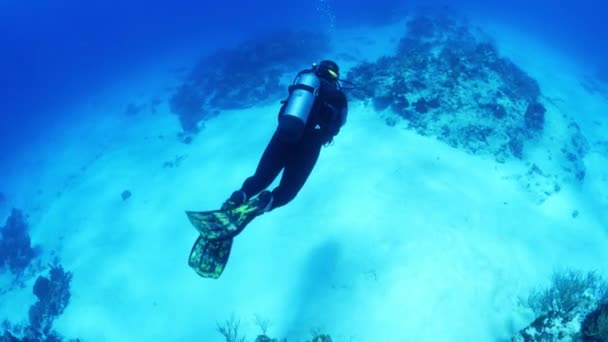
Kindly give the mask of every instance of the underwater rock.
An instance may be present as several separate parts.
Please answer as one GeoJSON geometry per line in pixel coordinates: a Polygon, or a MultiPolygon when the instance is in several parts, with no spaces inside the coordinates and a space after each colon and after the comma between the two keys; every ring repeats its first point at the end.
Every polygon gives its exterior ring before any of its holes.
{"type": "Polygon", "coordinates": [[[470,125],[465,127],[460,131],[463,136],[465,141],[481,141],[486,142],[488,138],[493,132],[493,128],[489,127],[486,127],[478,125],[470,125]]]}
{"type": "Polygon", "coordinates": [[[573,329],[572,325],[576,325],[575,319],[575,315],[563,315],[556,312],[550,312],[539,317],[527,327],[521,330],[518,335],[512,338],[512,342],[530,342],[553,341],[575,341],[574,336],[579,336],[577,327],[573,329]],[[568,337],[568,339],[563,338],[568,337]]]}
{"type": "Polygon", "coordinates": [[[439,108],[441,104],[440,103],[439,98],[435,98],[426,102],[426,105],[430,108],[435,109],[439,108]]]}
{"type": "Polygon", "coordinates": [[[530,132],[542,131],[544,124],[544,115],[546,111],[545,107],[539,103],[530,103],[527,108],[524,115],[525,125],[526,129],[530,132]]]}
{"type": "Polygon", "coordinates": [[[172,97],[170,101],[170,110],[174,113],[178,114],[180,124],[183,130],[187,132],[198,132],[198,122],[206,117],[204,110],[203,112],[204,96],[197,88],[194,83],[186,82],[179,87],[177,91],[172,97]]]}
{"type": "Polygon", "coordinates": [[[480,105],[480,107],[488,112],[494,117],[498,119],[502,119],[507,116],[507,112],[504,106],[501,105],[496,103],[487,103],[489,104],[484,104],[480,105]]]}
{"type": "Polygon", "coordinates": [[[410,105],[409,101],[407,99],[404,95],[398,95],[393,98],[393,100],[391,104],[391,109],[396,113],[401,114],[405,113],[410,105]]]}
{"type": "Polygon", "coordinates": [[[537,101],[538,97],[541,95],[540,88],[537,81],[531,77],[511,61],[505,58],[498,58],[494,62],[486,64],[487,67],[500,75],[503,80],[503,86],[500,87],[500,91],[504,93],[508,97],[514,100],[521,101],[526,101],[530,103],[537,101]]]}
{"type": "Polygon", "coordinates": [[[306,32],[283,31],[266,34],[244,42],[232,49],[221,50],[203,58],[192,69],[187,78],[170,99],[170,110],[178,116],[183,132],[196,134],[199,130],[200,123],[212,117],[217,110],[246,108],[285,96],[287,84],[281,84],[281,78],[285,73],[303,69],[309,66],[311,61],[315,61],[318,57],[317,51],[327,51],[329,38],[322,34],[306,32]]]}
{"type": "Polygon", "coordinates": [[[123,201],[125,201],[131,197],[132,195],[132,194],[129,190],[125,190],[121,193],[121,197],[123,201]]]}
{"type": "Polygon", "coordinates": [[[34,293],[39,300],[29,308],[29,321],[30,325],[33,329],[46,335],[51,331],[53,320],[63,313],[69,302],[71,296],[70,289],[70,283],[72,278],[72,274],[64,270],[61,265],[54,265],[49,272],[49,277],[39,276],[34,287],[34,293]]]}
{"type": "Polygon", "coordinates": [[[603,342],[608,341],[608,303],[604,303],[586,317],[582,324],[582,329],[583,335],[587,341],[599,342],[603,342]]]}
{"type": "MultiPolygon", "coordinates": [[[[472,153],[490,154],[503,163],[508,157],[521,159],[528,140],[537,139],[544,125],[544,107],[539,102],[540,90],[538,83],[511,61],[500,56],[494,44],[490,41],[481,39],[465,21],[444,14],[434,15],[425,14],[414,18],[408,23],[409,28],[404,36],[400,38],[395,54],[380,57],[376,62],[363,62],[351,68],[346,78],[359,86],[348,93],[349,97],[364,100],[371,100],[374,108],[384,110],[389,107],[397,117],[407,121],[408,126],[420,134],[435,137],[456,148],[460,148],[472,153]],[[486,127],[479,132],[470,127],[486,127]],[[386,108],[388,96],[393,100],[386,108]]],[[[394,125],[394,120],[387,120],[387,124],[394,125]]]]}
{"type": "Polygon", "coordinates": [[[22,340],[21,340],[12,334],[8,331],[4,331],[4,333],[1,337],[0,335],[0,342],[22,342],[22,340]]]}
{"type": "Polygon", "coordinates": [[[529,325],[512,338],[512,342],[530,342],[553,341],[584,341],[603,342],[608,341],[608,304],[602,304],[596,307],[592,302],[582,302],[567,312],[561,312],[551,311],[546,314],[540,316],[529,325]]]}
{"type": "Polygon", "coordinates": [[[51,290],[51,282],[48,278],[42,277],[38,277],[36,280],[33,290],[34,295],[40,300],[41,299],[46,298],[49,294],[51,290]]]}
{"type": "Polygon", "coordinates": [[[412,80],[409,84],[411,89],[418,91],[424,90],[428,88],[426,85],[426,84],[419,80],[412,80]]]}
{"type": "Polygon", "coordinates": [[[420,98],[414,103],[414,107],[417,112],[423,114],[428,112],[428,108],[426,100],[424,98],[420,98]]]}
{"type": "MultiPolygon", "coordinates": [[[[37,297],[37,301],[29,308],[29,325],[16,324],[14,325],[7,321],[4,321],[1,328],[3,332],[0,336],[0,341],[35,342],[57,342],[64,341],[64,338],[56,332],[52,330],[52,325],[54,320],[63,313],[69,302],[70,296],[70,283],[72,276],[71,272],[66,272],[61,266],[56,263],[50,269],[48,277],[39,276],[36,281],[33,290],[34,295],[37,297]]],[[[80,339],[68,340],[71,342],[76,342],[80,339]]]]}
{"type": "Polygon", "coordinates": [[[352,79],[351,74],[357,75],[357,79],[364,80],[370,80],[370,82],[364,82],[360,84],[352,89],[348,89],[347,92],[349,96],[360,99],[367,99],[376,97],[375,91],[376,87],[380,84],[380,80],[377,79],[375,71],[378,66],[376,65],[380,63],[380,59],[376,64],[364,62],[357,65],[352,68],[348,75],[348,79],[352,79]]]}
{"type": "Polygon", "coordinates": [[[608,302],[608,283],[600,276],[594,272],[583,273],[578,271],[568,271],[560,273],[554,273],[551,286],[543,290],[535,290],[528,296],[527,305],[537,314],[537,318],[528,326],[521,330],[511,341],[539,342],[544,341],[571,341],[592,340],[584,337],[586,327],[592,334],[596,334],[595,323],[608,323],[608,321],[603,322],[603,318],[608,318],[605,306],[608,302]]]}
{"type": "Polygon", "coordinates": [[[33,259],[37,257],[40,252],[38,247],[32,247],[28,232],[29,228],[24,216],[21,210],[13,209],[10,216],[7,220],[5,226],[0,229],[0,268],[7,267],[12,273],[17,275],[23,273],[25,269],[29,266],[33,259]]]}

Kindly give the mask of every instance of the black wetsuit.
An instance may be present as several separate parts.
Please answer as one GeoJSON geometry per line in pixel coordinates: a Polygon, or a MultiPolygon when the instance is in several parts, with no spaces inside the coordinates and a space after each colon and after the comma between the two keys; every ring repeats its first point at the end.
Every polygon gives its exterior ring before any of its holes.
{"type": "MultiPolygon", "coordinates": [[[[254,175],[245,180],[241,190],[250,198],[268,188],[282,170],[283,172],[279,185],[272,191],[273,199],[271,209],[285,205],[295,197],[306,181],[316,163],[322,146],[331,142],[346,120],[347,110],[347,102],[346,97],[338,85],[334,82],[320,78],[321,83],[319,93],[311,111],[302,137],[297,142],[288,142],[281,138],[280,134],[274,133],[262,156],[254,175]]],[[[279,113],[280,120],[285,106],[285,102],[279,113]]]]}

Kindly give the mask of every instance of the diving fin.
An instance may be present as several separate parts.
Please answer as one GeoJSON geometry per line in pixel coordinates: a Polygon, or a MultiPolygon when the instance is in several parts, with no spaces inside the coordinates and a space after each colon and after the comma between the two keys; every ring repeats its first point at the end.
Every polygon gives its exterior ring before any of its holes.
{"type": "Polygon", "coordinates": [[[197,274],[203,277],[217,279],[221,274],[226,266],[233,242],[233,238],[237,235],[256,217],[260,215],[269,209],[272,202],[269,191],[266,195],[265,201],[261,201],[259,196],[233,209],[197,212],[191,211],[186,211],[187,217],[200,234],[193,246],[188,260],[189,266],[193,268],[197,274]]]}
{"type": "Polygon", "coordinates": [[[188,261],[189,265],[200,277],[217,279],[222,273],[227,263],[233,242],[233,239],[215,240],[208,240],[199,235],[193,246],[188,261]]]}
{"type": "Polygon", "coordinates": [[[220,239],[232,238],[239,234],[253,219],[263,213],[265,210],[264,208],[260,209],[258,201],[253,199],[235,208],[227,210],[201,211],[203,212],[185,211],[191,223],[204,238],[213,240],[220,239]]]}

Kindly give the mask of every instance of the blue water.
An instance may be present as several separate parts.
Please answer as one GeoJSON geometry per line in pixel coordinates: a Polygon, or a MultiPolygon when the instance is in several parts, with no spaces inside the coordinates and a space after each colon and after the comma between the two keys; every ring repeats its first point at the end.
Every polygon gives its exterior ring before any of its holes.
{"type": "Polygon", "coordinates": [[[411,11],[424,7],[442,7],[488,21],[498,21],[540,38],[592,72],[596,80],[608,82],[608,21],[604,16],[608,11],[608,3],[600,1],[579,1],[519,0],[500,2],[481,0],[469,1],[325,0],[280,1],[272,0],[238,0],[209,1],[191,0],[159,1],[105,1],[59,0],[55,1],[3,0],[0,5],[0,175],[3,163],[8,163],[38,137],[43,136],[47,127],[83,114],[60,110],[111,84],[141,65],[150,65],[183,51],[208,52],[224,46],[232,46],[249,37],[279,29],[311,30],[331,33],[334,28],[382,25],[398,20],[411,11]]]}
{"type": "MultiPolygon", "coordinates": [[[[8,137],[12,142],[27,143],[26,137],[37,132],[44,122],[57,119],[43,117],[50,106],[60,106],[66,102],[76,100],[87,91],[113,79],[139,63],[150,61],[190,43],[218,45],[234,42],[246,35],[279,27],[327,29],[327,14],[316,8],[329,8],[335,17],[336,25],[381,24],[399,17],[399,13],[418,6],[415,2],[390,0],[370,1],[295,1],[288,4],[281,1],[263,0],[254,2],[244,1],[205,2],[180,0],[171,3],[158,1],[131,1],[124,3],[100,1],[6,1],[0,2],[0,33],[2,76],[2,146],[6,146],[8,137]],[[36,122],[25,123],[34,117],[36,122]]],[[[606,44],[607,22],[604,17],[608,6],[599,1],[577,1],[569,0],[558,5],[551,1],[524,1],[519,0],[499,3],[484,1],[459,1],[435,2],[439,6],[446,5],[465,13],[471,12],[500,20],[542,36],[552,43],[561,46],[585,64],[595,64],[607,79],[608,44],[606,44]]],[[[432,2],[421,2],[428,6],[432,2]]]]}
{"type": "MultiPolygon", "coordinates": [[[[153,61],[166,54],[193,44],[216,46],[234,43],[245,36],[282,27],[324,30],[328,28],[328,16],[335,16],[335,24],[340,26],[387,23],[408,10],[419,7],[416,2],[390,0],[370,1],[295,1],[288,4],[282,1],[262,0],[254,2],[244,1],[205,2],[180,0],[169,3],[160,1],[138,1],[120,2],[63,0],[59,1],[4,1],[0,3],[0,33],[2,76],[1,91],[2,117],[1,121],[2,150],[7,151],[7,144],[12,146],[24,144],[51,120],[59,120],[56,116],[48,117],[48,110],[75,100],[141,63],[153,61]]],[[[580,63],[596,65],[598,76],[608,79],[608,46],[606,42],[607,22],[604,17],[608,6],[599,1],[565,1],[558,5],[551,1],[524,1],[518,0],[499,3],[482,1],[421,2],[428,6],[448,6],[456,10],[499,20],[541,36],[580,59],[580,63]]]]}

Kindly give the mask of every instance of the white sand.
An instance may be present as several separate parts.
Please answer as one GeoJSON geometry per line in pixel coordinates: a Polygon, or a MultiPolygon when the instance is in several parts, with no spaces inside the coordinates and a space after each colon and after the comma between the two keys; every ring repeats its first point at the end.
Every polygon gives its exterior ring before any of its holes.
{"type": "MultiPolygon", "coordinates": [[[[331,147],[324,149],[314,172],[297,198],[289,205],[256,219],[236,240],[227,268],[219,280],[201,279],[187,266],[186,259],[197,234],[187,221],[183,210],[215,208],[252,173],[276,123],[276,105],[223,113],[209,122],[191,145],[180,144],[174,134],[179,130],[177,118],[169,113],[166,101],[153,113],[145,111],[132,118],[122,114],[128,102],[144,103],[154,96],[169,97],[164,85],[176,83],[164,71],[132,76],[132,80],[76,108],[86,119],[49,133],[49,142],[37,152],[23,157],[22,175],[6,192],[12,203],[31,214],[32,241],[56,252],[65,268],[74,273],[71,303],[53,327],[63,335],[90,341],[222,341],[214,326],[234,315],[241,319],[241,331],[252,339],[259,331],[253,318],[257,314],[273,323],[269,335],[303,342],[314,328],[331,334],[335,341],[488,341],[507,338],[532,320],[532,313],[517,306],[518,296],[525,296],[531,288],[547,284],[552,271],[570,267],[608,273],[607,194],[607,155],[593,150],[585,159],[588,172],[584,185],[565,183],[562,191],[540,204],[513,177],[525,173],[526,165],[515,162],[498,164],[488,157],[475,157],[399,127],[388,127],[371,108],[352,101],[347,125],[331,147]],[[163,169],[163,163],[182,160],[178,167],[163,169]],[[134,196],[122,202],[121,191],[128,189],[134,196]],[[576,219],[570,217],[573,210],[581,212],[576,219]]],[[[576,81],[580,71],[546,62],[560,59],[555,51],[526,45],[530,42],[510,32],[495,30],[498,46],[538,80],[546,97],[562,99],[558,106],[548,108],[548,121],[558,120],[561,110],[574,117],[591,143],[599,140],[608,123],[600,115],[608,106],[604,98],[587,94],[576,81]]],[[[1,296],[1,315],[15,321],[27,318],[27,307],[34,299],[30,287],[1,296]]],[[[383,34],[367,33],[367,44],[352,55],[372,60],[400,36],[394,27],[383,34]]],[[[346,32],[357,39],[344,39],[344,50],[366,33],[346,32]]]]}

